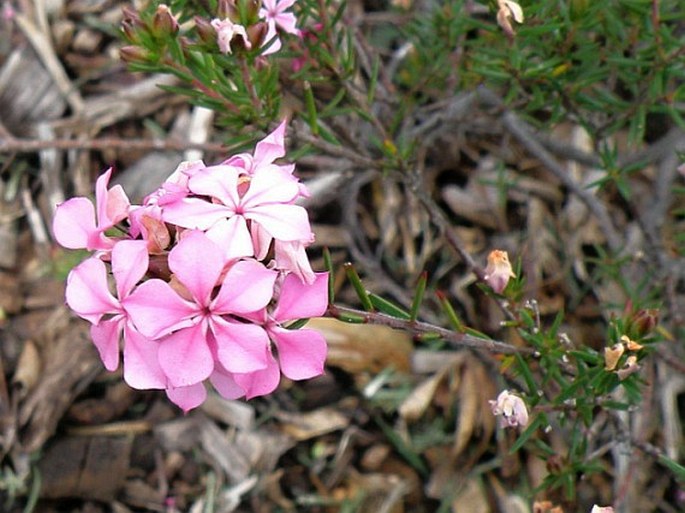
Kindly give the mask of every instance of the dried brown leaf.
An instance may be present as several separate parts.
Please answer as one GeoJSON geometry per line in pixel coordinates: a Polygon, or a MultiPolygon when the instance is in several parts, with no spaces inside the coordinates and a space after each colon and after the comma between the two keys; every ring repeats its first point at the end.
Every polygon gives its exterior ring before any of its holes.
{"type": "Polygon", "coordinates": [[[348,324],[332,319],[317,318],[310,320],[307,326],[320,331],[327,340],[329,350],[326,364],[341,368],[350,373],[377,372],[389,367],[402,372],[409,372],[409,362],[413,346],[410,336],[406,333],[383,326],[370,325],[348,324]]]}
{"type": "Polygon", "coordinates": [[[349,424],[349,418],[335,408],[330,408],[326,407],[306,413],[294,414],[283,412],[277,413],[276,416],[281,420],[283,432],[289,435],[298,441],[306,440],[346,428],[349,424]]]}

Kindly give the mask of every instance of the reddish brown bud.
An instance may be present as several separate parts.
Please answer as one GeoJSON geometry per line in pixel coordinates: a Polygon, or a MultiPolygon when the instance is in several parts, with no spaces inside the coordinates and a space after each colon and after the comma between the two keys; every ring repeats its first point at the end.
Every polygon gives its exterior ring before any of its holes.
{"type": "Polygon", "coordinates": [[[658,324],[659,313],[658,309],[641,309],[633,314],[629,322],[632,329],[631,334],[636,338],[644,336],[652,332],[658,324]]]}
{"type": "Polygon", "coordinates": [[[198,35],[201,41],[206,44],[211,46],[217,44],[217,32],[209,20],[198,16],[197,15],[194,19],[195,24],[198,35]]]}
{"type": "Polygon", "coordinates": [[[123,19],[121,24],[122,30],[128,41],[132,43],[140,41],[139,34],[146,29],[145,25],[140,18],[136,11],[129,7],[125,7],[122,9],[123,13],[123,19]]]}
{"type": "Polygon", "coordinates": [[[123,62],[131,64],[134,63],[145,64],[149,62],[149,53],[144,49],[137,46],[125,46],[120,49],[120,58],[123,62]]]}
{"type": "Polygon", "coordinates": [[[247,31],[248,40],[249,40],[253,48],[260,48],[264,42],[266,35],[268,31],[268,26],[266,22],[261,21],[248,27],[246,31],[247,31]]]}

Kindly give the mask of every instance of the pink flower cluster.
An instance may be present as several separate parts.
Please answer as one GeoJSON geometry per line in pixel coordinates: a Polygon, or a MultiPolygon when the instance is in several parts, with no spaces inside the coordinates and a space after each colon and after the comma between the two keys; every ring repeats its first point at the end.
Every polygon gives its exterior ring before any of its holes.
{"type": "Polygon", "coordinates": [[[294,202],[308,191],[293,175],[294,165],[280,165],[273,162],[284,155],[285,121],[250,152],[236,155],[215,166],[207,166],[200,161],[183,163],[142,205],[132,205],[120,185],[108,189],[111,168],[96,181],[96,206],[84,197],[72,198],[57,207],[53,228],[56,240],[67,249],[83,248],[96,252],[70,272],[66,288],[66,302],[74,312],[91,323],[91,337],[107,370],[118,369],[122,340],[124,381],[136,389],[164,389],[171,400],[186,412],[205,401],[207,381],[225,398],[254,397],[272,392],[278,385],[281,373],[294,381],[321,375],[327,350],[323,335],[311,329],[288,329],[292,321],[323,315],[327,307],[327,273],[313,273],[304,249],[314,240],[306,210],[294,202]]]}

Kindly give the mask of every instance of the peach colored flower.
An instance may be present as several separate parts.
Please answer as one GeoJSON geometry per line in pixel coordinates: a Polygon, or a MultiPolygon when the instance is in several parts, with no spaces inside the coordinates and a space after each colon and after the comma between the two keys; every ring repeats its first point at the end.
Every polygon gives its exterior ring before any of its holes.
{"type": "Polygon", "coordinates": [[[484,280],[496,293],[501,294],[506,287],[510,278],[516,276],[513,271],[506,251],[498,250],[492,250],[487,257],[488,262],[485,271],[484,280]]]}

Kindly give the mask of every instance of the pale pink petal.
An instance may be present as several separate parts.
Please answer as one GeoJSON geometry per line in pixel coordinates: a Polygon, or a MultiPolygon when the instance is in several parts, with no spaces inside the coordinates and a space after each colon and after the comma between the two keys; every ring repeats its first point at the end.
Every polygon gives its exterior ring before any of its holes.
{"type": "Polygon", "coordinates": [[[106,214],[106,219],[108,226],[113,226],[127,218],[130,207],[130,201],[121,185],[116,185],[107,191],[106,214]]]}
{"type": "Polygon", "coordinates": [[[310,285],[302,283],[296,275],[290,274],[285,278],[281,288],[278,304],[273,313],[274,319],[278,322],[314,317],[319,317],[324,314],[328,306],[328,273],[316,273],[314,283],[310,285]]]}
{"type": "Polygon", "coordinates": [[[221,219],[205,232],[208,238],[214,242],[222,249],[225,261],[228,261],[244,257],[249,257],[254,255],[253,243],[248,230],[245,218],[241,216],[234,216],[228,219],[221,219]]]}
{"type": "Polygon", "coordinates": [[[97,325],[91,326],[90,330],[91,338],[98,351],[103,364],[108,371],[113,371],[117,369],[119,364],[119,343],[121,332],[126,319],[122,316],[117,316],[111,319],[102,321],[97,325]]]}
{"type": "MultiPolygon", "coordinates": [[[[296,25],[297,25],[297,19],[293,13],[289,13],[281,12],[275,19],[276,23],[284,32],[299,36],[300,32],[296,25]]],[[[285,3],[289,0],[285,0],[287,1],[281,3],[285,3]]],[[[286,6],[281,9],[287,8],[286,6]]]]}
{"type": "Polygon", "coordinates": [[[162,219],[166,222],[186,228],[192,229],[207,230],[219,220],[234,215],[234,210],[222,205],[195,198],[184,198],[178,201],[165,205],[162,210],[162,219]]]}
{"type": "Polygon", "coordinates": [[[198,172],[191,177],[189,181],[189,189],[196,194],[203,196],[209,196],[217,199],[226,206],[234,207],[240,203],[240,199],[238,193],[238,187],[239,169],[231,166],[220,165],[206,168],[198,172]]]}
{"type": "Polygon", "coordinates": [[[254,255],[257,260],[264,260],[269,252],[273,238],[262,226],[257,223],[253,223],[250,229],[250,234],[252,238],[252,242],[254,249],[254,255]]]}
{"type": "Polygon", "coordinates": [[[307,212],[303,207],[297,205],[283,204],[270,204],[251,207],[249,211],[244,214],[245,217],[261,224],[264,229],[270,233],[274,238],[285,241],[307,241],[311,240],[312,234],[307,212]]]}
{"type": "Polygon", "coordinates": [[[91,238],[97,240],[99,233],[95,225],[95,210],[91,201],[86,198],[78,197],[69,200],[57,206],[53,222],[53,231],[55,238],[60,245],[69,249],[75,249],[86,248],[90,250],[95,249],[104,249],[91,247],[91,238]]]}
{"type": "Polygon", "coordinates": [[[167,396],[171,401],[182,409],[185,413],[201,405],[206,400],[207,394],[206,389],[203,383],[198,383],[190,386],[180,387],[170,387],[166,389],[167,396]]]}
{"type": "Polygon", "coordinates": [[[251,324],[241,324],[229,322],[217,317],[212,317],[212,331],[214,335],[217,347],[217,357],[219,361],[226,370],[233,373],[238,372],[244,373],[264,369],[267,365],[267,359],[269,342],[268,335],[261,327],[251,324]]]}
{"type": "Polygon", "coordinates": [[[184,300],[164,281],[157,279],[152,279],[141,284],[127,297],[121,301],[132,322],[143,335],[152,338],[157,338],[169,333],[174,330],[193,325],[191,318],[198,314],[200,309],[198,305],[184,300]]]}
{"type": "Polygon", "coordinates": [[[223,370],[219,369],[220,365],[217,365],[213,373],[210,377],[210,381],[219,394],[226,399],[233,400],[244,396],[245,392],[235,381],[231,373],[223,370]]]}
{"type": "Polygon", "coordinates": [[[262,264],[254,260],[246,260],[235,263],[227,272],[217,296],[212,303],[212,311],[221,314],[233,313],[240,314],[252,312],[262,309],[272,300],[274,284],[278,273],[268,269],[262,264]]]}
{"type": "Polygon", "coordinates": [[[277,1],[278,9],[281,13],[282,12],[294,5],[296,0],[279,0],[281,1],[277,1]]]}
{"type": "Polygon", "coordinates": [[[198,231],[192,231],[186,233],[177,245],[171,250],[168,260],[170,269],[193,296],[198,303],[206,307],[209,303],[211,294],[219,279],[224,267],[225,261],[221,249],[202,232],[198,231]]]}
{"type": "Polygon", "coordinates": [[[245,392],[246,398],[249,399],[259,396],[266,395],[274,391],[277,387],[280,381],[280,372],[278,364],[272,355],[269,353],[266,368],[261,370],[242,374],[238,373],[234,374],[234,380],[245,392]]]}
{"type": "Polygon", "coordinates": [[[160,342],[151,340],[143,336],[130,326],[124,331],[123,372],[124,379],[129,386],[136,389],[165,389],[168,385],[168,381],[158,361],[158,353],[160,342]]]}
{"type": "Polygon", "coordinates": [[[97,223],[99,227],[107,226],[109,222],[109,218],[107,216],[107,187],[113,170],[111,167],[96,179],[95,192],[96,197],[95,201],[97,209],[97,223]]]}
{"type": "Polygon", "coordinates": [[[193,385],[202,381],[209,377],[214,369],[214,360],[206,339],[203,323],[199,323],[193,326],[179,330],[159,341],[159,362],[162,369],[168,378],[171,385],[176,387],[193,385]]]}
{"type": "Polygon", "coordinates": [[[125,240],[117,242],[112,251],[112,270],[115,280],[120,300],[127,296],[133,288],[143,277],[148,270],[149,258],[147,247],[147,242],[143,240],[125,240]]]}
{"type": "Polygon", "coordinates": [[[290,241],[288,242],[276,240],[274,244],[274,255],[277,269],[292,273],[299,277],[301,281],[307,284],[313,284],[316,278],[305,250],[304,244],[298,241],[290,241]]]}
{"type": "Polygon", "coordinates": [[[278,351],[278,357],[283,374],[287,377],[294,380],[308,379],[323,374],[325,361],[327,353],[327,345],[325,339],[319,332],[309,329],[290,330],[279,328],[272,328],[270,332],[275,341],[278,351]]]}
{"type": "Polygon", "coordinates": [[[265,37],[261,48],[263,49],[261,55],[265,56],[274,54],[278,52],[282,47],[282,43],[275,28],[274,23],[269,23],[267,33],[265,37]]]}
{"type": "Polygon", "coordinates": [[[287,175],[281,172],[277,166],[269,166],[269,168],[260,170],[253,175],[251,179],[249,188],[243,197],[241,203],[246,210],[251,209],[256,206],[275,203],[278,204],[291,202],[296,199],[299,193],[299,187],[297,182],[291,175],[287,175]],[[271,169],[275,169],[275,172],[267,172],[271,169]]]}
{"type": "Polygon", "coordinates": [[[264,164],[270,164],[276,159],[283,157],[285,155],[284,138],[287,121],[283,120],[274,131],[269,134],[262,140],[256,144],[254,155],[254,166],[258,167],[264,164]]]}
{"type": "Polygon", "coordinates": [[[105,264],[99,258],[91,257],[80,264],[69,273],[65,294],[67,303],[71,309],[81,317],[96,325],[104,314],[111,313],[120,313],[122,309],[117,301],[109,291],[105,264]]]}

